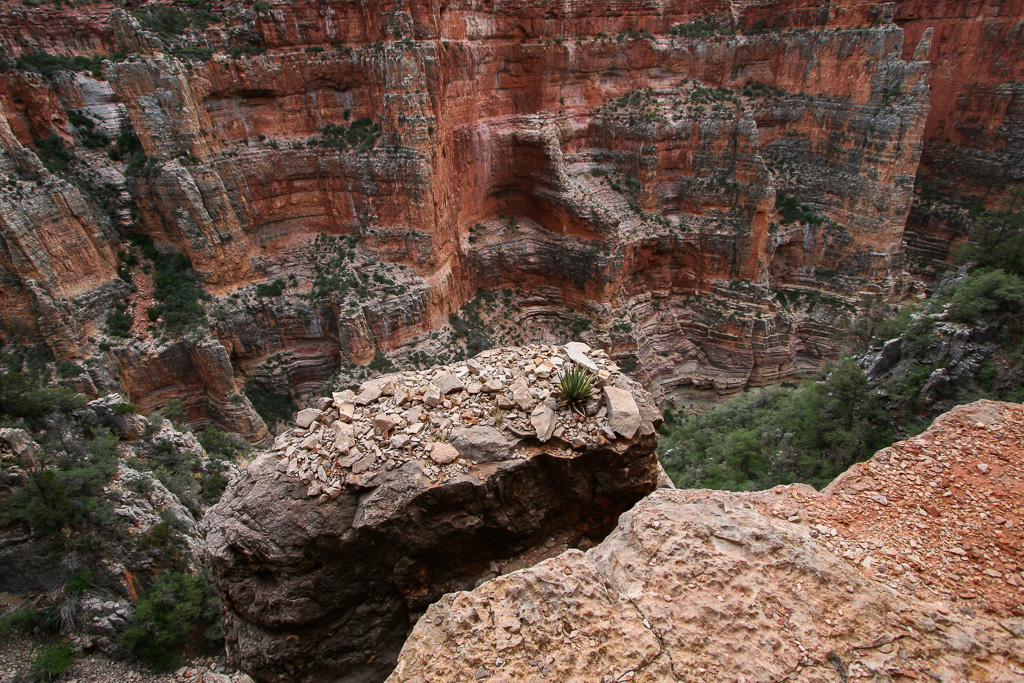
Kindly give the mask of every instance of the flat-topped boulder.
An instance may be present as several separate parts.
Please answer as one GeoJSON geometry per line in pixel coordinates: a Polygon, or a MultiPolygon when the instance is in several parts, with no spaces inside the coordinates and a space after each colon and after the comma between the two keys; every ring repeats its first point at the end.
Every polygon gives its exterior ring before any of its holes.
{"type": "Polygon", "coordinates": [[[589,547],[610,533],[620,514],[657,487],[660,469],[654,452],[659,414],[650,395],[622,373],[604,352],[591,350],[586,355],[596,369],[594,394],[573,411],[556,392],[560,371],[576,363],[564,347],[538,345],[484,352],[472,360],[437,369],[392,374],[317,402],[317,408],[304,410],[296,428],[278,437],[271,450],[259,456],[205,518],[212,570],[227,609],[224,624],[229,654],[239,666],[261,681],[309,680],[382,681],[390,673],[413,622],[428,605],[448,592],[473,588],[482,581],[576,547],[589,547]],[[630,396],[641,419],[631,439],[611,427],[606,386],[630,396]],[[538,434],[535,409],[546,411],[538,434]]]}

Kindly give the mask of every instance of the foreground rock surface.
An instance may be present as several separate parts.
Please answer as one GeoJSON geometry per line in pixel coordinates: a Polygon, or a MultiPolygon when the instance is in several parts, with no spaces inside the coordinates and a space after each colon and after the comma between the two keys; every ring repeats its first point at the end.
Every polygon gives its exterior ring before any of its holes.
{"type": "Polygon", "coordinates": [[[568,409],[552,392],[558,369],[571,363],[563,347],[538,346],[487,352],[470,361],[433,371],[392,375],[323,400],[315,414],[304,412],[297,428],[279,438],[273,451],[258,458],[204,520],[214,576],[227,608],[224,625],[230,657],[259,681],[325,680],[378,681],[389,675],[414,618],[444,593],[473,587],[486,578],[527,566],[572,547],[590,547],[612,529],[619,515],[656,487],[659,475],[654,430],[659,418],[650,396],[618,371],[603,352],[587,352],[598,370],[597,381],[627,393],[644,419],[630,439],[610,429],[603,394],[595,394],[579,414],[568,409]],[[539,436],[530,420],[537,407],[551,414],[539,436]]]}
{"type": "Polygon", "coordinates": [[[799,485],[750,494],[701,491],[658,490],[622,517],[613,535],[587,553],[573,550],[535,566],[488,582],[471,592],[448,594],[419,620],[389,681],[665,681],[669,680],[822,681],[872,680],[1019,681],[1024,674],[1024,623],[1019,505],[1007,509],[1002,503],[1019,498],[1024,470],[1024,407],[984,401],[954,409],[922,436],[887,449],[838,479],[823,494],[799,485]],[[962,562],[964,547],[979,554],[962,562]]]}

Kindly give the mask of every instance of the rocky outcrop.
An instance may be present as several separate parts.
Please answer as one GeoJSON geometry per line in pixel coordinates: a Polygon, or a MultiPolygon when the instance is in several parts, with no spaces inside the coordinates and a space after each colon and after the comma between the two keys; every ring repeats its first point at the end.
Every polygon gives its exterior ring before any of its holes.
{"type": "Polygon", "coordinates": [[[659,416],[650,396],[618,371],[605,353],[580,345],[570,350],[541,346],[486,352],[471,360],[434,371],[390,375],[363,385],[358,392],[341,392],[298,414],[295,429],[279,437],[272,451],[259,457],[205,519],[211,569],[226,606],[225,631],[230,658],[260,681],[311,680],[380,681],[388,675],[414,618],[444,593],[474,587],[479,581],[535,562],[569,547],[589,547],[612,529],[619,514],[656,487],[660,471],[654,451],[659,416]],[[574,412],[558,400],[554,388],[560,369],[571,365],[570,353],[594,365],[601,390],[574,412]]]}
{"type": "Polygon", "coordinates": [[[620,518],[619,526],[603,543],[585,552],[573,550],[526,569],[490,581],[469,592],[451,593],[429,608],[418,622],[389,681],[460,680],[515,681],[820,680],[894,680],[938,677],[944,680],[1011,681],[1024,676],[1024,590],[1021,519],[1016,501],[1024,485],[1024,406],[984,401],[954,409],[921,436],[886,449],[842,476],[821,493],[799,485],[750,494],[703,491],[658,490],[620,518]]]}

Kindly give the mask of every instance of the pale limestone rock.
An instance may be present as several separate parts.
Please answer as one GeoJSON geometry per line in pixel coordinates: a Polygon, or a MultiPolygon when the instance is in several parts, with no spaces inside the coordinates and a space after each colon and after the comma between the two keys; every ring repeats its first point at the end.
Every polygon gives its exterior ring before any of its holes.
{"type": "Polygon", "coordinates": [[[355,402],[358,405],[368,405],[378,400],[382,396],[381,387],[374,385],[364,385],[359,395],[356,397],[355,402]]]}
{"type": "Polygon", "coordinates": [[[345,403],[351,403],[355,401],[356,395],[352,390],[348,389],[339,392],[332,392],[332,399],[335,406],[345,403]]]}
{"type": "Polygon", "coordinates": [[[606,386],[604,390],[610,426],[613,431],[628,439],[632,438],[640,428],[643,421],[640,414],[640,410],[631,392],[627,390],[612,386],[606,386]]]}
{"type": "Polygon", "coordinates": [[[321,414],[319,410],[315,408],[309,408],[302,410],[297,414],[295,422],[298,427],[303,428],[309,427],[321,414]]]}
{"type": "Polygon", "coordinates": [[[441,397],[441,393],[438,387],[432,385],[428,387],[423,396],[423,404],[430,408],[436,407],[440,403],[441,397]]]}
{"type": "Polygon", "coordinates": [[[434,382],[441,394],[446,395],[455,391],[464,389],[465,386],[462,380],[452,373],[444,372],[434,382]]]}
{"type": "Polygon", "coordinates": [[[481,678],[498,681],[539,681],[538,663],[543,663],[543,680],[558,682],[716,680],[759,682],[790,680],[800,683],[841,680],[837,672],[864,672],[862,680],[892,680],[887,672],[899,670],[918,680],[933,672],[948,672],[950,680],[1010,681],[1002,652],[1021,652],[1021,630],[980,614],[969,617],[896,592],[814,542],[808,530],[759,513],[738,494],[722,493],[709,500],[704,493],[660,489],[620,517],[617,530],[587,553],[574,549],[525,569],[493,579],[468,592],[449,593],[429,607],[415,626],[387,683],[430,681],[471,681],[481,678]]]}
{"type": "Polygon", "coordinates": [[[372,425],[375,433],[379,435],[383,433],[392,431],[398,424],[398,419],[394,416],[379,414],[372,419],[372,425]]]}
{"type": "Polygon", "coordinates": [[[508,459],[511,445],[503,433],[493,427],[481,426],[476,426],[454,431],[451,441],[462,457],[474,462],[494,462],[508,459]]]}
{"type": "Polygon", "coordinates": [[[509,388],[512,392],[514,403],[522,410],[531,410],[535,403],[534,399],[530,391],[526,380],[520,377],[513,381],[509,388]]]}
{"type": "Polygon", "coordinates": [[[351,468],[353,474],[359,474],[369,469],[375,461],[375,456],[372,454],[367,454],[352,465],[351,468]]]}
{"type": "Polygon", "coordinates": [[[555,413],[547,405],[540,405],[531,414],[530,421],[536,432],[537,437],[541,442],[545,442],[549,440],[558,425],[555,413]]]}
{"type": "Polygon", "coordinates": [[[599,368],[587,354],[592,350],[587,344],[580,342],[570,342],[564,346],[567,356],[574,362],[594,373],[598,372],[599,368]]]}

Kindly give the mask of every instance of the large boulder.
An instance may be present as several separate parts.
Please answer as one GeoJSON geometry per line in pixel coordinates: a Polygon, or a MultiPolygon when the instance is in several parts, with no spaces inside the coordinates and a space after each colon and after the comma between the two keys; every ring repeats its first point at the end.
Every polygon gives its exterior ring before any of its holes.
{"type": "Polygon", "coordinates": [[[1019,681],[1024,674],[1024,583],[1019,574],[1023,537],[1018,501],[1024,462],[1024,407],[983,401],[941,417],[929,432],[883,451],[841,477],[821,494],[802,484],[749,494],[692,490],[658,490],[621,517],[617,528],[603,543],[585,553],[574,549],[534,566],[484,583],[472,591],[446,595],[420,618],[388,683],[439,681],[551,681],[589,683],[620,681],[841,681],[854,680],[1019,681]]]}
{"type": "MultiPolygon", "coordinates": [[[[389,675],[412,624],[428,605],[446,593],[475,587],[479,582],[574,547],[594,545],[612,530],[619,516],[658,485],[660,471],[654,449],[658,412],[648,409],[635,439],[618,438],[608,424],[608,406],[600,405],[591,418],[579,415],[555,400],[552,367],[571,362],[563,347],[538,346],[489,352],[441,371],[399,374],[388,377],[395,391],[376,392],[377,385],[362,388],[348,422],[341,422],[341,408],[326,400],[308,422],[277,440],[274,450],[259,457],[205,517],[211,569],[227,609],[223,627],[232,660],[260,681],[381,681],[389,675]],[[543,444],[533,429],[528,409],[513,407],[517,391],[552,406],[553,424],[543,444]],[[494,387],[495,391],[469,391],[473,382],[494,387]],[[343,425],[348,438],[339,442],[335,425],[343,425]]],[[[588,357],[622,386],[631,386],[639,405],[652,406],[649,396],[625,377],[602,351],[588,357]]]]}

